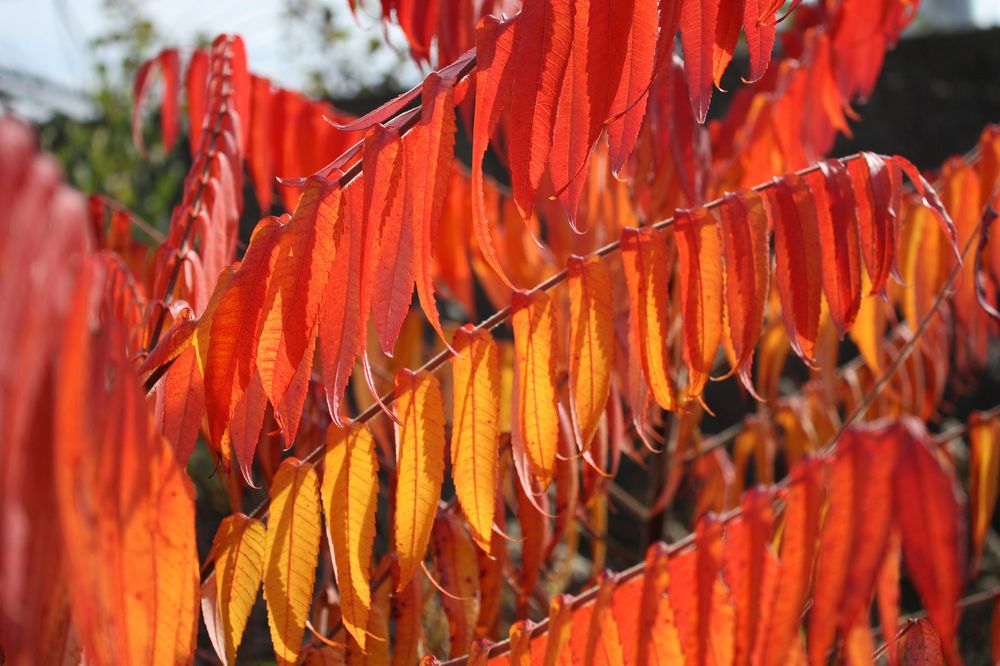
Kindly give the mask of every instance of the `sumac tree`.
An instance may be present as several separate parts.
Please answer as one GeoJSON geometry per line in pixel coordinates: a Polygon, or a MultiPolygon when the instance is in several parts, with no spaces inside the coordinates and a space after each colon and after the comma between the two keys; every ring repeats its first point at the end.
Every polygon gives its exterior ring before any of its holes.
{"type": "Polygon", "coordinates": [[[0,349],[0,643],[6,663],[191,663],[200,622],[219,662],[234,663],[261,589],[269,633],[278,663],[471,663],[781,664],[962,659],[956,635],[961,607],[999,594],[974,586],[997,494],[1000,410],[977,413],[964,427],[941,428],[948,401],[978,376],[995,335],[1000,249],[988,236],[1000,192],[1000,128],[987,127],[974,151],[925,176],[903,157],[868,153],[829,158],[836,135],[849,131],[853,102],[872,93],[886,52],[917,11],[912,0],[828,0],[806,5],[750,0],[383,0],[382,13],[403,27],[412,55],[432,72],[416,87],[358,119],[250,73],[241,38],[228,34],[189,54],[167,49],[140,68],[135,85],[134,137],[142,149],[145,100],[159,84],[163,146],[187,135],[192,165],[165,237],[146,244],[131,233],[136,218],[112,201],[74,192],[19,121],[0,119],[0,349]],[[199,441],[208,448],[232,505],[208,552],[197,553],[195,493],[184,466],[199,441]],[[742,419],[721,433],[701,434],[714,382],[727,383],[746,405],[742,419]],[[742,39],[749,63],[724,115],[706,123],[711,98],[742,39]],[[610,522],[631,524],[635,552],[613,555],[633,567],[608,571],[610,522]],[[238,237],[245,190],[268,215],[246,240],[238,237]],[[688,535],[663,543],[662,515],[669,507],[688,524],[688,535]],[[901,618],[903,582],[918,595],[927,619],[901,618]],[[622,483],[626,467],[650,489],[644,501],[622,483]],[[455,148],[459,127],[471,137],[471,153],[455,148]]]}

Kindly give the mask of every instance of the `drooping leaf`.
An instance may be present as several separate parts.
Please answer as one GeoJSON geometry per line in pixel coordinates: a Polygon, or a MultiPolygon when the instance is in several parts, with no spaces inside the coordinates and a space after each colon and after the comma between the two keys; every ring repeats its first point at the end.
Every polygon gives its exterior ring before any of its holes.
{"type": "Polygon", "coordinates": [[[584,259],[573,256],[568,263],[568,285],[570,304],[569,338],[570,342],[569,359],[570,402],[581,449],[587,449],[596,433],[609,396],[615,348],[614,335],[613,292],[611,278],[604,261],[599,257],[584,259]]]}
{"type": "Polygon", "coordinates": [[[924,427],[914,420],[899,422],[890,427],[884,438],[895,442],[900,449],[895,478],[895,497],[896,517],[902,537],[903,559],[910,577],[920,596],[949,663],[961,663],[956,644],[956,632],[959,611],[958,602],[964,588],[967,563],[965,549],[966,540],[965,501],[955,481],[954,472],[943,464],[924,427]]]}
{"type": "Polygon", "coordinates": [[[423,595],[419,578],[413,577],[402,589],[395,592],[393,599],[393,617],[395,621],[395,636],[393,642],[393,666],[409,666],[418,660],[418,649],[423,636],[423,595]]]}
{"type": "Polygon", "coordinates": [[[394,543],[398,558],[399,575],[396,584],[396,591],[402,590],[420,567],[428,544],[443,480],[445,450],[443,400],[437,376],[424,372],[416,374],[404,369],[395,378],[396,401],[393,408],[400,424],[395,425],[397,478],[394,519],[394,543]]]}
{"type": "Polygon", "coordinates": [[[633,332],[632,339],[638,341],[643,370],[654,398],[663,409],[678,410],[676,392],[669,368],[667,337],[669,326],[668,306],[669,302],[668,280],[672,258],[664,239],[655,231],[648,229],[640,230],[625,228],[621,238],[622,259],[629,294],[630,326],[633,332]]]}
{"type": "Polygon", "coordinates": [[[235,664],[237,652],[252,608],[256,600],[262,581],[265,545],[265,526],[258,520],[249,518],[243,514],[234,514],[225,518],[217,531],[213,545],[215,556],[215,584],[220,622],[224,641],[224,657],[227,664],[235,664]]]}
{"type": "Polygon", "coordinates": [[[675,214],[674,235],[677,245],[682,313],[684,328],[684,355],[688,368],[687,399],[694,399],[700,396],[710,375],[721,337],[722,317],[723,268],[721,240],[715,219],[705,208],[699,208],[691,212],[679,211],[675,214]]]}
{"type": "Polygon", "coordinates": [[[893,518],[892,482],[899,451],[896,439],[876,429],[857,427],[848,429],[840,436],[830,472],[829,504],[821,531],[815,587],[809,629],[809,658],[818,663],[832,643],[838,629],[844,637],[868,608],[879,568],[882,563],[893,518]]]}
{"type": "Polygon", "coordinates": [[[941,640],[928,620],[924,619],[913,620],[914,624],[901,639],[898,648],[900,655],[900,663],[904,666],[943,666],[951,661],[946,659],[941,640]]]}
{"type": "Polygon", "coordinates": [[[477,545],[488,555],[490,555],[498,474],[498,451],[500,424],[501,380],[498,348],[487,331],[473,329],[468,325],[456,330],[453,346],[459,355],[452,357],[454,396],[454,408],[451,447],[452,474],[459,503],[468,522],[477,545]]]}
{"type": "Polygon", "coordinates": [[[982,554],[986,534],[991,521],[996,503],[1000,481],[1000,420],[995,417],[988,419],[977,413],[970,418],[969,435],[971,453],[970,470],[970,499],[972,523],[972,576],[976,574],[982,554]]]}
{"type": "Polygon", "coordinates": [[[438,510],[432,533],[432,547],[439,584],[448,594],[441,594],[441,603],[448,619],[449,631],[450,657],[455,658],[465,654],[474,636],[480,603],[480,596],[476,550],[457,515],[452,511],[438,510]]]}
{"type": "Polygon", "coordinates": [[[532,473],[542,489],[547,488],[553,479],[558,433],[557,391],[555,365],[557,356],[554,306],[548,294],[543,291],[529,293],[516,291],[512,301],[517,390],[516,421],[513,425],[531,464],[532,473]]]}
{"type": "MultiPolygon", "coordinates": [[[[272,255],[281,232],[281,226],[277,218],[270,217],[264,219],[255,229],[244,258],[223,291],[211,318],[207,322],[209,336],[204,368],[205,382],[205,398],[210,436],[215,447],[220,447],[224,433],[229,426],[236,406],[242,399],[256,371],[257,341],[261,331],[264,300],[268,288],[272,255]]],[[[242,461],[249,470],[250,461],[242,461]]]]}
{"type": "Polygon", "coordinates": [[[634,0],[632,19],[628,39],[624,70],[618,84],[618,89],[608,115],[613,120],[608,129],[612,172],[618,176],[635,146],[646,111],[648,90],[653,78],[656,53],[657,31],[657,0],[634,0]]]}
{"type": "Polygon", "coordinates": [[[271,503],[265,541],[263,587],[268,613],[268,622],[278,665],[295,664],[300,651],[311,602],[321,535],[320,505],[317,475],[312,465],[293,458],[287,458],[278,469],[271,486],[271,503]]]}
{"type": "Polygon", "coordinates": [[[321,494],[324,513],[327,518],[327,532],[334,558],[336,579],[340,596],[341,615],[344,626],[363,651],[366,645],[366,634],[371,606],[370,574],[378,489],[378,465],[375,455],[373,438],[364,424],[356,423],[345,429],[332,425],[328,429],[321,494]]]}
{"type": "Polygon", "coordinates": [[[416,291],[425,315],[439,337],[448,345],[437,309],[432,278],[432,260],[438,224],[447,191],[453,158],[456,125],[453,90],[455,83],[454,77],[444,77],[432,72],[423,83],[421,118],[409,141],[403,141],[409,178],[413,179],[413,187],[408,190],[408,195],[413,197],[410,211],[412,216],[416,291]]]}
{"type": "Polygon", "coordinates": [[[491,16],[485,16],[476,29],[477,56],[475,114],[472,141],[472,156],[471,173],[473,225],[478,245],[487,263],[506,285],[511,286],[500,262],[489,226],[489,221],[484,202],[484,180],[482,164],[492,134],[509,99],[509,93],[514,69],[508,66],[511,62],[511,48],[519,21],[502,22],[491,16]]]}
{"type": "Polygon", "coordinates": [[[819,238],[814,204],[804,180],[797,176],[787,176],[776,180],[768,194],[771,202],[776,264],[775,273],[782,306],[782,314],[793,350],[808,364],[814,363],[814,347],[818,333],[822,286],[819,238]]]}
{"type": "Polygon", "coordinates": [[[141,106],[149,88],[154,67],[161,73],[164,83],[163,102],[161,110],[161,127],[164,149],[170,151],[177,137],[179,126],[178,99],[180,70],[179,53],[177,49],[164,49],[153,59],[142,64],[136,74],[133,92],[132,131],[133,142],[141,154],[145,153],[142,131],[141,106]]]}
{"type": "Polygon", "coordinates": [[[777,583],[777,589],[772,605],[763,663],[767,665],[785,664],[797,640],[801,615],[812,576],[816,549],[818,545],[826,468],[826,462],[823,458],[805,457],[796,463],[789,475],[790,483],[784,492],[785,508],[780,548],[780,566],[777,583]]]}
{"type": "Polygon", "coordinates": [[[861,275],[859,242],[855,202],[847,170],[839,161],[833,160],[820,164],[820,170],[810,173],[806,178],[815,206],[821,261],[823,289],[838,336],[842,338],[853,324],[861,303],[861,275]]]}
{"type": "Polygon", "coordinates": [[[719,10],[720,0],[706,0],[699,2],[684,0],[682,5],[680,18],[681,40],[684,56],[684,67],[690,92],[690,100],[693,113],[698,123],[705,123],[712,94],[713,78],[713,59],[714,41],[719,10]]]}
{"type": "Polygon", "coordinates": [[[755,393],[750,372],[754,349],[761,334],[769,286],[770,271],[766,213],[762,199],[753,191],[744,191],[737,194],[726,194],[720,210],[721,233],[724,243],[725,322],[735,357],[734,369],[749,392],[755,393]]]}
{"type": "Polygon", "coordinates": [[[858,216],[862,255],[871,283],[871,294],[883,292],[893,264],[897,230],[895,211],[891,209],[892,187],[889,168],[880,157],[871,153],[863,152],[861,157],[846,163],[853,188],[858,216]]]}
{"type": "Polygon", "coordinates": [[[773,4],[768,0],[744,0],[743,11],[743,27],[750,63],[750,70],[747,82],[752,83],[758,81],[764,74],[770,61],[776,35],[776,29],[774,12],[768,11],[768,5],[773,4]]]}
{"type": "MultiPolygon", "coordinates": [[[[550,603],[549,614],[549,623],[543,661],[543,666],[553,666],[572,663],[569,643],[572,629],[572,597],[565,594],[553,596],[550,603]]],[[[535,661],[535,645],[532,644],[532,661],[535,661]]]]}
{"type": "Polygon", "coordinates": [[[330,273],[335,254],[336,238],[340,228],[342,209],[342,195],[340,189],[320,181],[310,181],[306,185],[292,218],[282,227],[274,249],[271,277],[264,301],[263,323],[257,348],[257,364],[265,391],[272,405],[280,404],[316,333],[314,326],[330,273]]]}
{"type": "Polygon", "coordinates": [[[508,147],[508,156],[514,199],[523,217],[528,218],[533,210],[534,196],[542,177],[552,143],[552,130],[556,112],[556,104],[569,59],[573,29],[571,4],[564,0],[531,0],[526,2],[517,18],[517,28],[513,36],[511,48],[513,79],[511,86],[511,113],[518,117],[518,121],[511,123],[508,147]]]}

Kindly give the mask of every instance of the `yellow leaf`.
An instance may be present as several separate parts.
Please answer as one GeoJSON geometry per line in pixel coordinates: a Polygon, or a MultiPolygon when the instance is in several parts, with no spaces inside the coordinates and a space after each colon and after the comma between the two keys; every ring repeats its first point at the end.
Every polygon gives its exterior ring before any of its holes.
{"type": "Polygon", "coordinates": [[[378,491],[378,468],[372,435],[363,424],[355,424],[346,429],[331,425],[327,432],[327,446],[321,496],[327,521],[327,532],[332,545],[343,623],[363,651],[366,647],[366,630],[371,603],[371,592],[369,583],[378,491]]]}
{"type": "Polygon", "coordinates": [[[543,490],[549,486],[553,477],[558,437],[558,414],[555,364],[556,360],[554,306],[546,292],[515,292],[512,301],[515,348],[515,362],[516,392],[518,397],[516,419],[512,426],[516,431],[528,456],[534,475],[543,490]]]}
{"type": "Polygon", "coordinates": [[[252,608],[255,602],[262,578],[265,544],[265,529],[262,522],[239,513],[227,517],[223,520],[216,534],[212,549],[215,553],[215,583],[219,617],[224,645],[224,657],[227,664],[235,664],[237,652],[252,608]]]}
{"type": "Polygon", "coordinates": [[[308,619],[318,557],[321,528],[317,476],[311,464],[290,457],[281,464],[272,482],[270,515],[266,532],[263,586],[267,606],[270,629],[278,664],[294,664],[301,649],[302,636],[308,619]]]}
{"type": "Polygon", "coordinates": [[[570,397],[580,439],[578,446],[586,450],[596,433],[609,396],[611,375],[614,364],[614,323],[612,282],[606,265],[600,257],[593,256],[583,259],[573,256],[568,263],[568,285],[570,305],[570,344],[569,365],[570,397]]]}
{"type": "MultiPolygon", "coordinates": [[[[367,632],[372,638],[368,643],[368,650],[364,651],[351,634],[347,635],[346,663],[355,666],[384,666],[390,663],[389,636],[390,593],[391,589],[388,584],[380,584],[373,592],[371,611],[368,617],[367,626],[367,632]]],[[[375,577],[381,579],[380,572],[389,561],[384,558],[376,569],[375,577]]]]}
{"type": "Polygon", "coordinates": [[[453,429],[451,443],[452,472],[458,501],[469,523],[473,537],[481,549],[489,555],[496,500],[501,379],[498,347],[487,331],[462,327],[455,332],[453,346],[460,356],[452,356],[454,395],[453,429]]]}
{"type": "Polygon", "coordinates": [[[971,505],[973,546],[972,569],[974,577],[977,570],[982,553],[985,537],[989,527],[997,499],[1000,476],[1000,418],[984,419],[980,414],[973,414],[969,426],[971,457],[970,473],[971,477],[970,501],[971,505]]]}
{"type": "Polygon", "coordinates": [[[397,480],[394,523],[394,540],[398,557],[399,575],[396,590],[401,591],[410,580],[422,562],[427,546],[444,475],[444,411],[440,385],[436,377],[426,372],[416,374],[404,369],[395,378],[396,399],[395,410],[399,423],[396,427],[397,480]]]}

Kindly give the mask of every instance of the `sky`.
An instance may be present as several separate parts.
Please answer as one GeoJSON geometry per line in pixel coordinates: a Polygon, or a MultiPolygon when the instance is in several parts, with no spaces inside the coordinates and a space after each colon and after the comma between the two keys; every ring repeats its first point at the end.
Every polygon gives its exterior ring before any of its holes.
{"type": "MultiPolygon", "coordinates": [[[[332,66],[317,57],[281,16],[284,0],[145,0],[139,3],[169,43],[189,47],[199,34],[214,35],[223,32],[238,32],[246,41],[250,70],[269,77],[285,87],[302,88],[306,84],[304,72],[311,68],[332,66]]],[[[74,91],[86,90],[94,79],[89,41],[107,29],[106,15],[101,9],[103,0],[0,0],[0,73],[4,69],[31,75],[74,91]]],[[[348,0],[324,0],[333,10],[348,40],[339,58],[348,65],[353,54],[366,52],[370,39],[382,39],[382,26],[374,19],[362,15],[359,28],[346,9],[348,0]]],[[[419,73],[412,64],[399,71],[399,61],[391,50],[383,49],[372,55],[365,55],[364,67],[350,67],[361,73],[364,83],[375,84],[392,68],[403,82],[419,81],[419,73]]],[[[1000,0],[923,0],[931,21],[937,23],[946,21],[933,15],[952,16],[946,5],[957,1],[970,3],[972,20],[979,26],[1000,25],[1000,0]]],[[[395,43],[403,44],[402,36],[395,32],[395,43]]]]}

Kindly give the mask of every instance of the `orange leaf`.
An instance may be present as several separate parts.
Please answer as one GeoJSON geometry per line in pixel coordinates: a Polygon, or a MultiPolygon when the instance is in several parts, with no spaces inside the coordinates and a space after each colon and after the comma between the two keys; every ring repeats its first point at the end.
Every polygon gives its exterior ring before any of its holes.
{"type": "Polygon", "coordinates": [[[407,160],[408,178],[413,180],[413,186],[407,190],[407,196],[411,198],[411,219],[413,227],[415,278],[417,293],[423,312],[438,335],[447,345],[448,341],[443,331],[434,295],[432,276],[432,258],[438,225],[446,196],[453,159],[456,124],[453,93],[454,77],[444,77],[432,72],[423,82],[421,120],[403,145],[407,160]]]}
{"type": "Polygon", "coordinates": [[[632,17],[623,72],[618,84],[618,90],[608,114],[613,119],[608,130],[612,172],[619,174],[635,146],[646,111],[648,90],[653,78],[656,54],[658,0],[634,0],[632,17]]]}
{"type": "Polygon", "coordinates": [[[650,229],[637,229],[625,228],[622,233],[621,241],[622,257],[629,295],[630,311],[630,326],[634,333],[631,339],[638,341],[643,370],[656,401],[663,409],[674,410],[678,409],[676,393],[669,370],[669,348],[667,344],[669,325],[668,305],[670,300],[668,287],[670,267],[673,263],[672,248],[668,249],[662,236],[650,229]]]}
{"type": "Polygon", "coordinates": [[[785,664],[799,632],[800,618],[812,576],[814,559],[820,527],[821,510],[824,497],[825,460],[821,458],[807,457],[799,460],[789,474],[790,483],[782,495],[786,505],[782,530],[777,590],[772,605],[763,662],[764,666],[785,664]]]}
{"type": "Polygon", "coordinates": [[[397,590],[393,597],[393,617],[395,621],[395,633],[393,643],[393,666],[411,666],[418,660],[418,649],[423,636],[423,595],[419,578],[414,577],[401,590],[397,590]]]}
{"type": "Polygon", "coordinates": [[[501,22],[493,16],[485,16],[476,29],[477,62],[476,75],[476,91],[471,170],[473,225],[478,245],[487,263],[508,286],[512,286],[501,265],[490,229],[484,201],[484,178],[482,164],[492,133],[498,122],[508,97],[514,70],[508,66],[516,27],[520,25],[518,21],[501,22]]]}
{"type": "Polygon", "coordinates": [[[320,507],[317,477],[312,465],[292,458],[283,461],[274,477],[270,492],[271,502],[265,542],[263,589],[267,605],[269,627],[278,664],[295,664],[300,651],[305,625],[308,620],[321,535],[320,507]]]}
{"type": "Polygon", "coordinates": [[[750,373],[754,348],[760,337],[769,287],[770,259],[766,213],[762,199],[754,192],[745,189],[738,194],[727,193],[720,209],[721,233],[724,243],[725,323],[735,356],[734,369],[749,392],[755,394],[750,373]]]}
{"type": "Polygon", "coordinates": [[[679,211],[675,214],[674,235],[677,245],[682,313],[684,328],[684,354],[688,367],[687,398],[692,399],[700,396],[711,371],[721,338],[723,277],[721,244],[717,224],[712,214],[702,207],[691,212],[679,211]]]}
{"type": "Polygon", "coordinates": [[[831,464],[829,503],[822,530],[809,632],[809,658],[816,663],[824,658],[838,628],[844,637],[868,608],[879,568],[883,560],[893,519],[892,481],[896,468],[898,448],[896,439],[884,431],[868,427],[854,427],[846,430],[838,440],[836,453],[831,464]]]}
{"type": "Polygon", "coordinates": [[[577,663],[616,666],[623,663],[623,650],[618,628],[611,605],[612,599],[617,583],[616,577],[603,572],[599,578],[597,597],[594,602],[579,609],[573,614],[571,644],[573,656],[577,663]]]}
{"type": "Polygon", "coordinates": [[[441,603],[447,617],[449,626],[450,656],[454,658],[465,654],[473,638],[480,605],[480,596],[476,550],[457,515],[451,511],[439,509],[432,532],[432,547],[439,583],[448,594],[441,594],[441,603]]]}
{"type": "Polygon", "coordinates": [[[603,259],[595,256],[584,259],[574,256],[568,261],[568,285],[570,304],[569,338],[570,342],[569,365],[570,398],[578,439],[578,447],[582,450],[588,447],[597,430],[610,393],[615,344],[614,335],[613,291],[610,275],[603,259]]]}
{"type": "Polygon", "coordinates": [[[969,424],[969,436],[971,453],[970,472],[971,481],[970,488],[971,515],[973,523],[972,536],[972,576],[976,574],[982,554],[985,537],[989,527],[996,503],[1000,478],[1000,419],[994,417],[987,420],[980,412],[971,416],[969,424]]]}
{"type": "Polygon", "coordinates": [[[556,368],[557,351],[553,348],[556,344],[554,307],[548,294],[543,291],[531,293],[518,291],[513,294],[512,304],[515,345],[515,366],[518,401],[514,436],[519,438],[531,464],[532,472],[543,491],[549,486],[553,477],[558,435],[556,368]]]}
{"type": "Polygon", "coordinates": [[[214,539],[212,549],[215,554],[215,583],[219,616],[224,642],[223,652],[219,655],[229,664],[235,664],[237,651],[242,639],[250,612],[256,601],[262,578],[265,544],[265,529],[262,522],[238,513],[227,517],[222,521],[214,539]]]}
{"type": "MultiPolygon", "coordinates": [[[[553,666],[572,663],[571,651],[568,644],[571,635],[573,611],[572,606],[572,596],[561,594],[553,597],[550,603],[548,630],[546,634],[547,640],[544,652],[543,666],[553,666]]],[[[535,662],[534,654],[536,645],[532,645],[532,661],[535,662]]]]}
{"type": "Polygon", "coordinates": [[[341,224],[342,195],[340,190],[327,185],[321,179],[307,182],[291,220],[282,227],[274,249],[271,276],[264,302],[263,324],[257,347],[257,364],[265,391],[272,405],[281,403],[316,333],[315,324],[336,252],[336,240],[341,224]]]}
{"type": "Polygon", "coordinates": [[[439,382],[435,376],[426,372],[415,374],[403,369],[395,378],[396,401],[393,409],[400,423],[395,426],[396,442],[397,474],[394,521],[394,542],[398,557],[399,576],[395,586],[397,591],[402,590],[420,567],[426,550],[443,481],[445,451],[443,401],[439,382]]]}
{"type": "Polygon", "coordinates": [[[454,396],[454,407],[451,449],[452,474],[459,504],[469,523],[475,541],[486,554],[490,554],[497,489],[501,378],[498,348],[489,333],[466,325],[455,332],[453,346],[459,355],[452,357],[454,396]]]}
{"type": "Polygon", "coordinates": [[[852,326],[859,309],[861,300],[861,277],[859,241],[854,198],[847,170],[838,160],[831,160],[820,164],[820,170],[811,172],[805,178],[814,200],[821,258],[823,288],[834,324],[841,339],[852,326]]]}
{"type": "Polygon", "coordinates": [[[327,431],[321,496],[324,512],[327,518],[327,532],[334,558],[336,578],[340,595],[340,607],[344,626],[364,651],[366,644],[366,633],[371,605],[370,573],[372,548],[376,529],[375,521],[378,490],[378,468],[372,436],[364,424],[354,424],[345,430],[332,424],[327,431]]]}
{"type": "MultiPolygon", "coordinates": [[[[282,228],[277,218],[269,217],[261,221],[254,230],[246,254],[221,295],[211,318],[207,323],[209,330],[208,346],[204,362],[205,398],[209,429],[213,444],[217,449],[221,444],[225,430],[229,427],[236,405],[240,402],[256,371],[257,341],[261,332],[264,300],[268,290],[272,255],[280,236],[282,228]]],[[[241,467],[249,469],[251,461],[241,461],[241,467]]]]}
{"type": "Polygon", "coordinates": [[[818,333],[822,286],[820,250],[814,203],[803,178],[792,175],[774,181],[774,186],[768,193],[771,204],[771,212],[774,234],[776,265],[775,271],[785,325],[793,350],[808,364],[813,365],[814,347],[818,333]]]}

